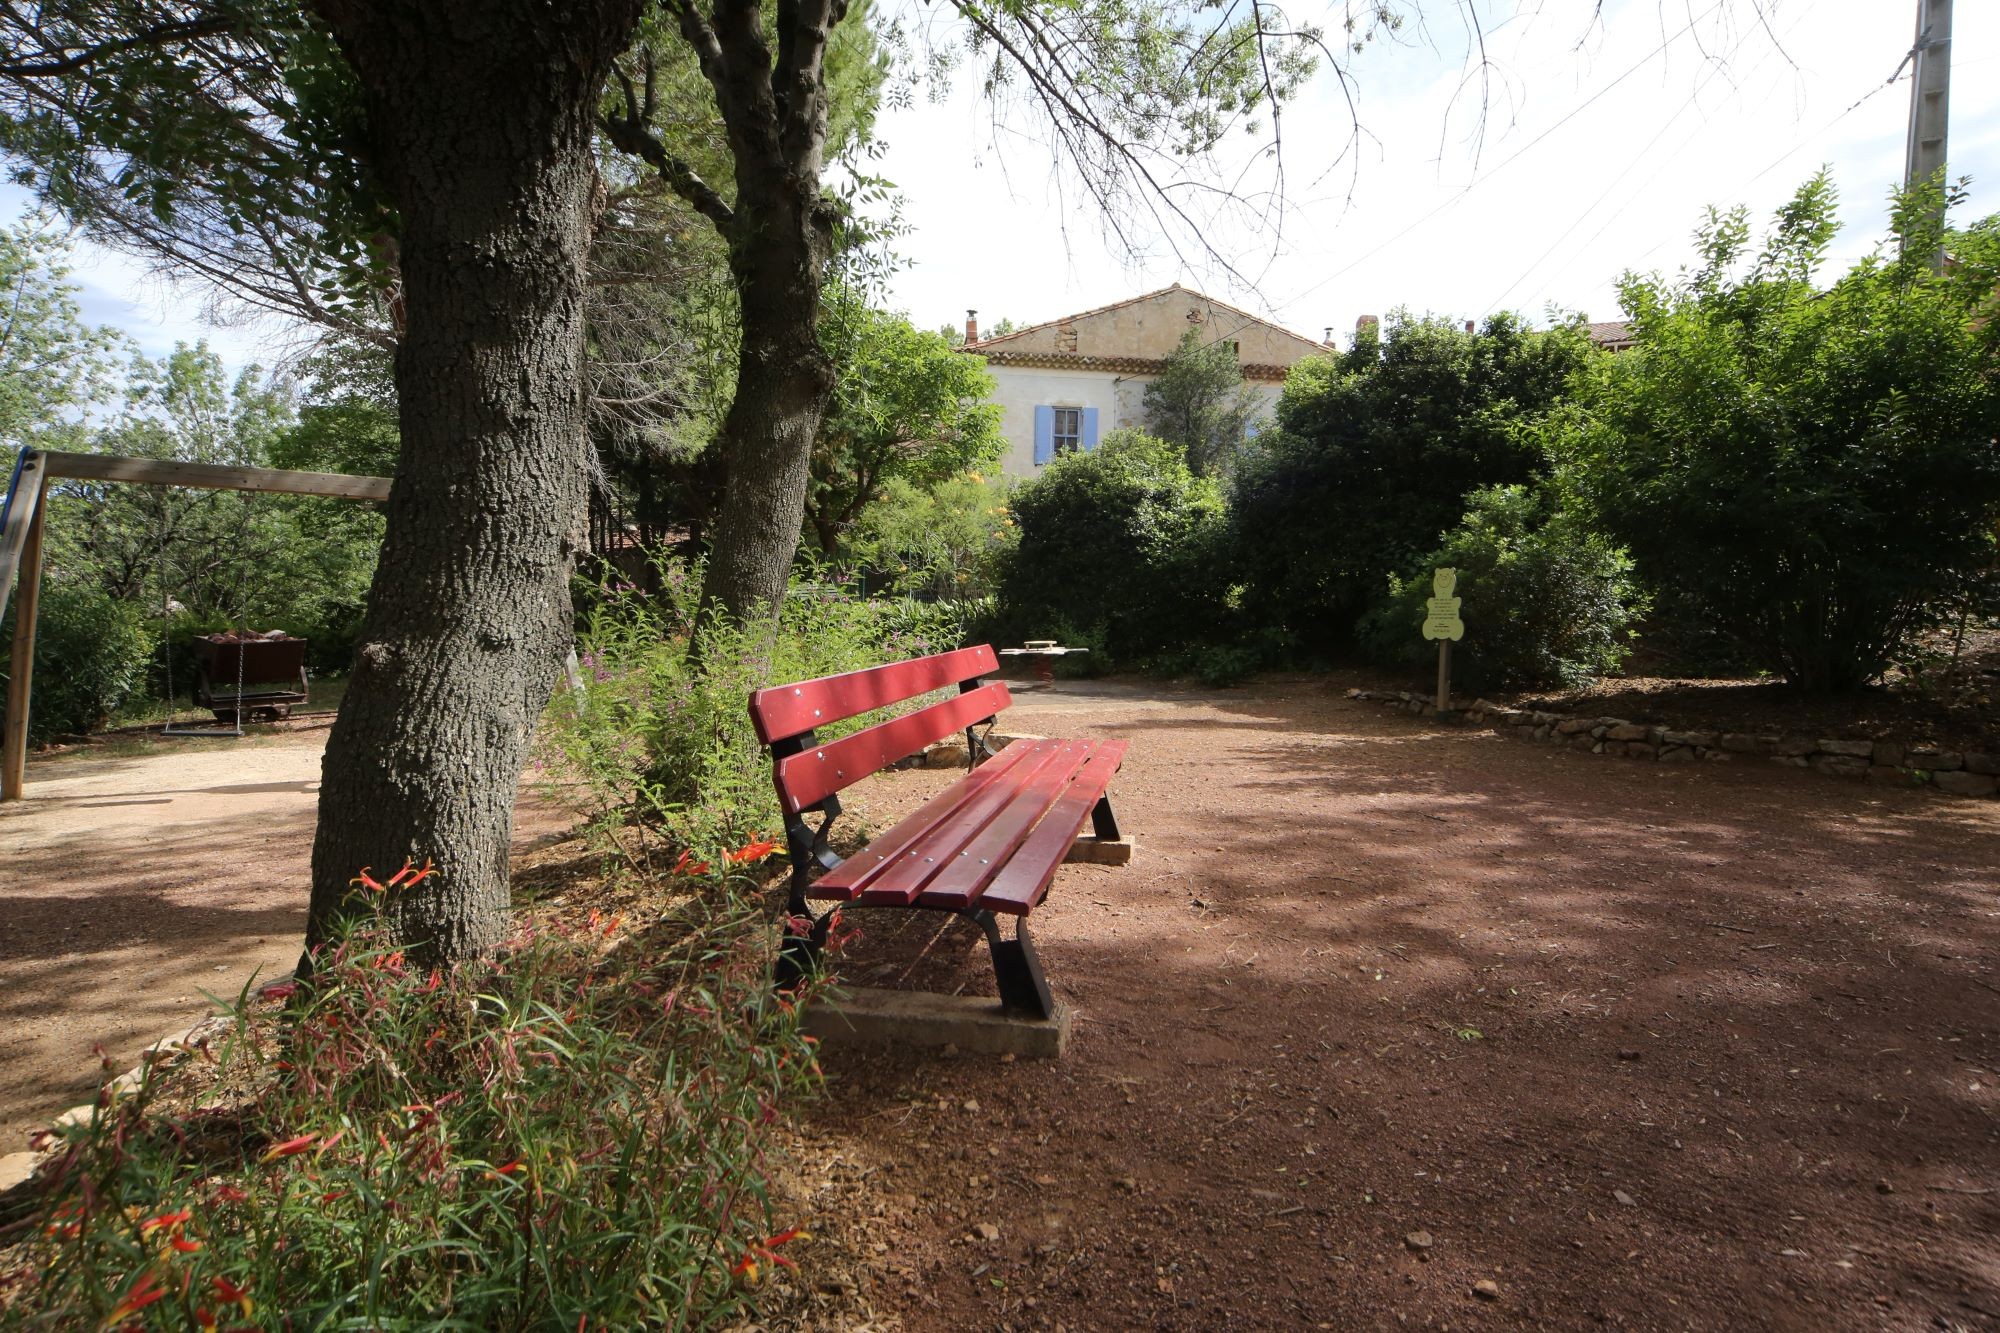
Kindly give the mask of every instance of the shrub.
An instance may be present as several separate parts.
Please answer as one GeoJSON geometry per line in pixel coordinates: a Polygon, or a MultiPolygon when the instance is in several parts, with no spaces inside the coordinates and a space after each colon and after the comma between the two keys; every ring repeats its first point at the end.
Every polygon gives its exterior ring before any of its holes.
{"type": "Polygon", "coordinates": [[[883,646],[890,658],[946,651],[984,640],[976,634],[994,615],[994,598],[988,597],[925,600],[913,597],[869,599],[865,606],[883,646]]]}
{"type": "Polygon", "coordinates": [[[1015,492],[1013,508],[1021,536],[1007,558],[999,590],[996,632],[1012,640],[1051,637],[1093,650],[1092,669],[1108,669],[1114,661],[1136,659],[1224,635],[1225,591],[1219,557],[1223,525],[1223,501],[1215,482],[1193,476],[1177,447],[1132,431],[1117,431],[1092,451],[1061,456],[1037,479],[1015,492]]]}
{"type": "Polygon", "coordinates": [[[1233,645],[1208,644],[1158,654],[1146,660],[1144,669],[1155,674],[1173,677],[1190,677],[1206,686],[1218,688],[1239,684],[1265,665],[1270,654],[1259,645],[1233,645]]]}
{"type": "Polygon", "coordinates": [[[884,486],[881,498],[863,510],[847,542],[850,555],[868,574],[868,588],[939,597],[976,597],[990,594],[999,558],[1015,541],[1009,504],[1011,488],[1006,478],[967,472],[926,486],[898,476],[884,486]]]}
{"type": "Polygon", "coordinates": [[[693,903],[642,935],[608,946],[599,920],[520,933],[498,958],[422,973],[389,946],[380,918],[370,918],[318,951],[314,981],[275,1013],[290,984],[237,1000],[231,1037],[158,1067],[131,1095],[102,1098],[92,1121],[64,1131],[67,1142],[41,1179],[0,1285],[10,1328],[392,1327],[525,1328],[713,1327],[748,1306],[758,1266],[782,1257],[787,1232],[773,1216],[763,1154],[779,1106],[816,1086],[819,1073],[793,1004],[769,987],[771,925],[739,900],[693,903]]]}
{"type": "Polygon", "coordinates": [[[2000,387],[1992,373],[2000,343],[1990,304],[2000,234],[1993,219],[1951,241],[1963,260],[1935,275],[1928,260],[1944,242],[1931,218],[1936,192],[1900,196],[1895,210],[1901,257],[1866,259],[1823,290],[1811,281],[1835,232],[1835,194],[1822,174],[1780,211],[1763,251],[1746,265],[1749,226],[1742,210],[1709,217],[1700,269],[1675,283],[1629,274],[1621,287],[1638,348],[1601,366],[1574,407],[1551,421],[1551,448],[1564,459],[1563,476],[1595,524],[1628,546],[1648,580],[1674,587],[1759,666],[1809,690],[1853,689],[1878,676],[1993,557],[1995,520],[2000,514],[2000,387]]]}
{"type": "MultiPolygon", "coordinates": [[[[783,824],[771,782],[768,753],[756,739],[746,707],[749,694],[768,685],[851,670],[944,650],[954,621],[952,605],[866,601],[838,585],[794,583],[775,629],[730,625],[699,611],[700,569],[672,562],[663,566],[661,601],[630,591],[606,591],[590,611],[580,653],[585,689],[558,694],[540,735],[540,765],[556,777],[582,781],[560,794],[586,803],[605,835],[644,869],[663,869],[652,859],[659,848],[689,864],[725,865],[728,848],[777,835],[783,824]],[[622,825],[636,811],[641,827],[621,837],[622,825]]],[[[823,729],[826,739],[851,731],[870,719],[857,719],[823,729]]]]}
{"type": "Polygon", "coordinates": [[[1246,455],[1232,486],[1230,552],[1246,615],[1256,624],[1277,627],[1298,647],[1317,653],[1340,646],[1362,612],[1378,599],[1385,579],[1427,552],[1464,511],[1469,493],[1483,486],[1526,483],[1544,469],[1544,458],[1523,428],[1560,401],[1569,378],[1589,356],[1588,342],[1574,325],[1536,333],[1510,314],[1495,315],[1476,335],[1442,319],[1417,319],[1396,311],[1381,338],[1365,333],[1345,355],[1301,361],[1290,371],[1277,412],[1279,426],[1246,455]]]}
{"type": "MultiPolygon", "coordinates": [[[[33,686],[29,722],[31,738],[39,742],[64,734],[79,734],[101,729],[121,706],[145,685],[155,639],[140,608],[88,589],[65,586],[51,581],[42,591],[37,622],[33,686]]],[[[10,642],[15,613],[13,605],[0,625],[0,641],[10,642]]],[[[0,658],[0,680],[5,678],[8,663],[0,658]]]]}
{"type": "Polygon", "coordinates": [[[1616,671],[1628,651],[1631,622],[1641,609],[1625,554],[1557,512],[1543,493],[1514,485],[1474,492],[1462,523],[1402,576],[1390,576],[1388,597],[1365,617],[1359,629],[1363,645],[1375,660],[1393,669],[1421,671],[1435,661],[1436,644],[1419,636],[1437,567],[1455,568],[1467,635],[1453,646],[1453,680],[1469,690],[1507,686],[1571,684],[1616,671]]]}

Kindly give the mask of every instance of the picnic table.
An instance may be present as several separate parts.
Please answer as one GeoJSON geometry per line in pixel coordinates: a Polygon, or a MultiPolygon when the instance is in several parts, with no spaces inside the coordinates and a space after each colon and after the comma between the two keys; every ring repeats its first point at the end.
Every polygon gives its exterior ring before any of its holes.
{"type": "Polygon", "coordinates": [[[1060,646],[1053,640],[1029,640],[1021,648],[1006,648],[998,650],[1000,657],[1026,657],[1031,658],[1035,673],[1035,688],[1052,689],[1054,684],[1053,668],[1055,660],[1067,655],[1089,653],[1089,648],[1060,646]]]}

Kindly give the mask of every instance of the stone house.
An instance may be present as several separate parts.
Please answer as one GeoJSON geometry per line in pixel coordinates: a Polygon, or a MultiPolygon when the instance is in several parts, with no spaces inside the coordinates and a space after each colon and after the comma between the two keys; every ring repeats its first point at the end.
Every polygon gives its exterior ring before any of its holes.
{"type": "Polygon", "coordinates": [[[1167,288],[988,339],[980,339],[975,311],[968,311],[964,352],[983,357],[996,383],[994,399],[1003,409],[1002,431],[1009,443],[1001,467],[1007,475],[1029,479],[1061,452],[1094,447],[1110,430],[1145,426],[1144,392],[1189,328],[1199,329],[1205,339],[1233,345],[1247,383],[1269,408],[1275,407],[1288,369],[1306,356],[1332,353],[1336,349],[1176,283],[1167,288]]]}

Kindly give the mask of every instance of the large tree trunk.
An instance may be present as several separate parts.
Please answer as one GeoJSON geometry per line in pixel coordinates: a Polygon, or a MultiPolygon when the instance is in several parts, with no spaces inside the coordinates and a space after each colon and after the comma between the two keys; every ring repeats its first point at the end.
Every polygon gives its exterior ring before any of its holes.
{"type": "Polygon", "coordinates": [[[636,23],[640,0],[457,0],[420,4],[318,0],[365,90],[374,162],[397,207],[406,328],[396,361],[403,445],[353,678],[326,748],[307,943],[325,940],[364,865],[382,877],[406,861],[434,859],[438,874],[415,892],[391,897],[404,942],[435,960],[490,948],[505,930],[512,804],[534,725],[551,692],[572,631],[568,579],[585,527],[584,278],[593,186],[592,117],[604,74],[636,23]]]}
{"type": "Polygon", "coordinates": [[[706,601],[743,622],[774,611],[781,604],[804,521],[811,451],[833,383],[832,369],[818,342],[820,289],[829,239],[814,175],[807,184],[752,192],[741,189],[745,173],[739,170],[738,235],[731,235],[731,262],[742,309],[742,339],[736,392],[722,429],[721,444],[728,470],[704,592],[706,601]]]}

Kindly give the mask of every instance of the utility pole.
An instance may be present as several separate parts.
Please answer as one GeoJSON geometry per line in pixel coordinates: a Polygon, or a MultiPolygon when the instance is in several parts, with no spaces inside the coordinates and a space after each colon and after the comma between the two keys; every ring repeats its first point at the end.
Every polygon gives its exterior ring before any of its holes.
{"type": "MultiPolygon", "coordinates": [[[[1905,188],[1934,183],[1943,184],[1943,171],[1946,165],[1953,0],[1917,0],[1916,37],[1912,52],[1914,63],[1906,162],[1905,188]]],[[[1941,193],[1934,215],[1942,227],[1943,198],[1941,193]]],[[[1941,266],[1943,257],[1941,248],[1933,263],[1941,266]]]]}

